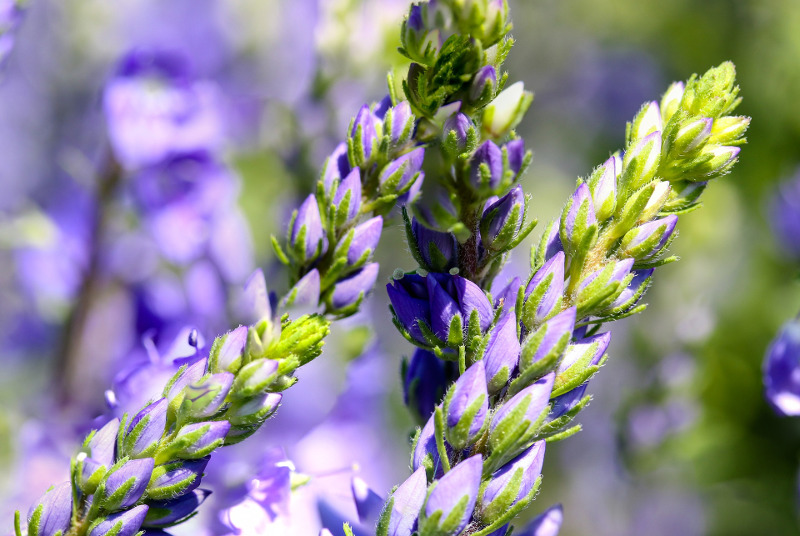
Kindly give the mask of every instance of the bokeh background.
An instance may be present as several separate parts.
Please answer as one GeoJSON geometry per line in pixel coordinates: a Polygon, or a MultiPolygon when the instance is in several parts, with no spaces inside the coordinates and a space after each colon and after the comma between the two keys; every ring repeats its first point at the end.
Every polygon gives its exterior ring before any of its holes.
{"type": "MultiPolygon", "coordinates": [[[[385,95],[385,74],[404,63],[396,48],[406,2],[399,0],[30,0],[0,75],[0,513],[9,528],[14,508],[23,510],[51,484],[64,479],[80,434],[105,407],[104,392],[147,358],[143,339],[165,356],[173,340],[184,341],[183,326],[196,326],[207,340],[237,324],[230,304],[247,274],[260,265],[277,291],[286,289],[270,249],[269,234],[283,232],[288,211],[313,187],[325,157],[339,141],[358,106],[385,95]],[[130,51],[165,51],[184,57],[192,78],[211,88],[219,116],[213,153],[228,182],[227,204],[205,219],[203,255],[173,258],[153,237],[151,220],[122,184],[114,195],[103,197],[103,165],[110,120],[104,116],[103,93],[119,60],[130,51]],[[92,233],[98,213],[110,220],[100,237],[92,233]]],[[[576,179],[623,145],[625,125],[643,102],[659,98],[669,83],[729,59],[736,64],[744,101],[739,111],[754,118],[738,166],[706,191],[704,208],[682,218],[672,250],[682,260],[661,269],[647,296],[648,311],[618,325],[607,365],[592,382],[593,402],[581,415],[582,433],[548,447],[543,489],[530,514],[559,501],[565,506],[564,535],[798,535],[799,422],[775,416],[763,397],[761,366],[767,345],[782,323],[800,309],[800,263],[771,231],[771,201],[779,185],[796,175],[800,161],[800,4],[794,0],[722,0],[654,2],[637,0],[510,0],[516,43],[507,64],[511,79],[522,79],[537,98],[519,129],[535,157],[522,186],[534,196],[534,212],[542,223],[558,214],[576,179]]],[[[273,518],[244,509],[234,515],[253,519],[251,533],[314,535],[322,518],[355,516],[349,496],[351,476],[358,475],[383,495],[408,475],[408,434],[413,424],[403,408],[399,367],[409,348],[390,324],[385,291],[380,283],[363,314],[336,326],[323,356],[304,369],[278,414],[251,443],[225,456],[223,490],[273,447],[280,447],[311,483],[293,494],[290,513],[273,518]]],[[[377,255],[383,282],[397,268],[413,267],[396,220],[386,231],[377,255]]],[[[210,512],[175,534],[224,534],[210,512]]],[[[527,252],[522,248],[511,269],[526,272],[527,252]]],[[[177,231],[176,244],[189,239],[177,231]]]]}

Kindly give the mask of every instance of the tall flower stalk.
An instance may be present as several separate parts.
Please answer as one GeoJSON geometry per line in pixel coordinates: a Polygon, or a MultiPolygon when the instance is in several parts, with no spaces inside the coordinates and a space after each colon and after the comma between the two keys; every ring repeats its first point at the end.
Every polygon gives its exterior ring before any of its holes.
{"type": "MultiPolygon", "coordinates": [[[[486,108],[476,107],[466,119],[456,115],[446,120],[454,129],[439,144],[453,155],[435,178],[448,194],[432,211],[454,217],[434,230],[425,228],[424,214],[406,219],[408,242],[421,269],[408,273],[399,272],[387,287],[397,328],[417,349],[406,369],[406,399],[424,424],[413,439],[412,476],[392,493],[377,524],[377,535],[508,535],[511,520],[531,503],[539,488],[545,445],[581,430],[571,422],[590,400],[586,384],[605,362],[611,332],[599,333],[604,324],[641,312],[646,306],[639,303],[657,267],[678,259],[666,255],[680,215],[696,208],[708,181],[728,173],[736,162],[750,118],[730,115],[740,102],[733,64],[725,63],[699,76],[672,85],[658,102],[645,103],[627,127],[625,147],[578,182],[559,219],[550,223],[531,253],[531,272],[515,279],[491,296],[492,281],[510,252],[529,232],[533,223],[525,216],[530,200],[515,183],[529,158],[513,130],[530,100],[518,83],[497,94],[489,90],[486,108]]],[[[438,16],[426,19],[428,35],[453,32],[452,40],[481,44],[485,25],[508,31],[505,2],[462,2],[453,0],[412,6],[406,29],[419,13],[437,12],[438,16]]],[[[436,56],[410,68],[410,74],[436,64],[447,49],[443,46],[436,56]]],[[[479,86],[483,72],[476,67],[459,75],[479,86]]],[[[502,59],[508,51],[510,39],[494,39],[502,59]]],[[[415,102],[413,77],[405,86],[410,102],[415,102]]]]}

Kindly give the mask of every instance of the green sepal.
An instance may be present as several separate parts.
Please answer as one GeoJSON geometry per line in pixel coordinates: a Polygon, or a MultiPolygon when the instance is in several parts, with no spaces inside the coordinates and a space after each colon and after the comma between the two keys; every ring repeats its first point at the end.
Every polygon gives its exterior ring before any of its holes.
{"type": "Polygon", "coordinates": [[[577,415],[591,400],[591,395],[585,395],[576,405],[565,414],[558,418],[543,425],[538,431],[535,439],[538,441],[543,439],[547,439],[564,431],[565,427],[571,423],[577,415]]]}
{"type": "Polygon", "coordinates": [[[330,332],[330,321],[320,314],[311,314],[302,316],[292,321],[285,322],[282,327],[280,338],[268,348],[270,354],[279,357],[295,355],[300,366],[304,365],[320,355],[324,344],[324,340],[330,332]]]}
{"type": "Polygon", "coordinates": [[[277,367],[272,371],[270,364],[275,362],[265,358],[256,360],[244,366],[237,375],[230,390],[230,398],[235,401],[240,401],[247,400],[267,390],[281,374],[277,367]]]}
{"type": "Polygon", "coordinates": [[[174,459],[197,459],[205,457],[218,448],[224,443],[224,439],[220,438],[210,443],[204,447],[195,451],[190,452],[188,449],[192,446],[210,430],[210,423],[185,434],[179,436],[163,445],[156,456],[156,463],[160,465],[174,459]]]}
{"type": "Polygon", "coordinates": [[[518,455],[531,444],[536,433],[550,411],[550,405],[546,406],[534,422],[529,421],[525,416],[527,409],[531,402],[532,395],[528,394],[517,406],[496,425],[494,429],[489,431],[488,442],[490,449],[490,456],[484,460],[484,475],[488,475],[501,467],[518,455]]]}
{"type": "Polygon", "coordinates": [[[582,425],[578,424],[565,430],[561,432],[548,437],[545,439],[547,443],[557,442],[563,440],[576,434],[582,430],[582,425]]]}
{"type": "Polygon", "coordinates": [[[288,257],[281,246],[277,238],[273,235],[271,235],[271,243],[274,251],[277,257],[281,263],[288,266],[290,262],[288,257]]]}

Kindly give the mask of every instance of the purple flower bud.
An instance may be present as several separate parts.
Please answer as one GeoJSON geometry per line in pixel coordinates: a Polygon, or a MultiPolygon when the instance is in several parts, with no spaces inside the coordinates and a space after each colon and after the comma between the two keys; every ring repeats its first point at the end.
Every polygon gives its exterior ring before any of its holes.
{"type": "Polygon", "coordinates": [[[72,514],[72,487],[68,481],[55,486],[44,494],[30,509],[28,513],[28,534],[36,536],[51,536],[60,531],[65,534],[69,531],[72,514]]]}
{"type": "Polygon", "coordinates": [[[384,167],[379,176],[379,181],[381,192],[387,195],[391,194],[395,194],[407,187],[420,171],[424,160],[424,147],[419,147],[397,158],[384,167]]]}
{"type": "Polygon", "coordinates": [[[650,259],[658,255],[666,245],[672,235],[678,220],[678,216],[673,214],[666,217],[643,224],[631,230],[624,236],[620,246],[621,250],[628,256],[632,257],[637,260],[643,260],[650,259]]]}
{"type": "Polygon", "coordinates": [[[369,524],[373,524],[379,514],[384,501],[380,496],[370,489],[366,483],[360,477],[354,477],[351,482],[351,488],[359,520],[363,523],[369,524]]]}
{"type": "Polygon", "coordinates": [[[244,326],[239,327],[225,335],[222,343],[218,350],[212,346],[209,368],[218,371],[223,371],[236,372],[240,368],[243,353],[247,339],[248,328],[244,326]]]}
{"type": "Polygon", "coordinates": [[[234,405],[228,413],[227,418],[230,423],[235,426],[240,426],[249,425],[261,422],[270,417],[278,408],[282,399],[282,395],[278,393],[262,393],[238,405],[234,405]]]}
{"type": "Polygon", "coordinates": [[[334,196],[332,202],[337,214],[335,217],[338,225],[351,222],[358,216],[361,206],[362,198],[361,177],[359,168],[355,168],[339,183],[334,196]],[[341,206],[344,202],[349,193],[348,203],[346,207],[341,206]],[[343,210],[343,217],[341,223],[338,213],[343,210]]]}
{"type": "Polygon", "coordinates": [[[187,365],[185,369],[177,373],[174,379],[168,387],[166,398],[171,402],[175,399],[183,395],[183,390],[186,386],[199,380],[206,373],[207,363],[207,359],[201,359],[191,364],[187,365]]]}
{"type": "Polygon", "coordinates": [[[234,375],[229,372],[223,372],[209,375],[185,388],[185,395],[180,410],[180,415],[191,418],[209,418],[217,412],[225,401],[234,379],[234,375]]]}
{"type": "Polygon", "coordinates": [[[246,399],[261,393],[275,381],[278,376],[279,363],[276,359],[257,359],[249,363],[242,368],[237,375],[231,396],[239,400],[246,399]]]}
{"type": "Polygon", "coordinates": [[[425,422],[432,414],[436,405],[440,402],[448,384],[443,362],[432,353],[417,347],[407,367],[404,378],[404,399],[406,404],[420,421],[425,422]]]}
{"type": "Polygon", "coordinates": [[[557,222],[553,222],[544,244],[544,259],[546,260],[551,258],[559,252],[563,252],[564,250],[560,234],[560,228],[557,222]]]}
{"type": "Polygon", "coordinates": [[[456,266],[458,262],[458,245],[456,237],[451,233],[438,231],[430,229],[421,224],[416,218],[412,218],[411,228],[415,244],[411,246],[416,248],[421,266],[429,271],[438,272],[445,272],[456,266]]]}
{"type": "Polygon", "coordinates": [[[319,255],[324,254],[327,249],[327,236],[323,229],[318,205],[314,195],[309,195],[296,212],[289,230],[289,241],[299,262],[311,262],[319,255]]]}
{"type": "Polygon", "coordinates": [[[526,155],[524,140],[519,138],[506,143],[504,147],[506,150],[509,162],[509,168],[515,177],[520,173],[526,155]]]}
{"type": "Polygon", "coordinates": [[[437,478],[443,475],[443,469],[436,444],[434,415],[432,415],[421,430],[413,451],[412,458],[412,469],[416,471],[420,468],[426,467],[426,459],[430,458],[432,470],[429,476],[433,478],[437,478]]]}
{"type": "Polygon", "coordinates": [[[365,296],[371,292],[377,278],[379,267],[378,263],[370,263],[355,273],[337,282],[334,286],[333,292],[331,296],[330,303],[333,309],[340,310],[352,306],[357,305],[365,296]]]}
{"type": "Polygon", "coordinates": [[[525,212],[525,197],[522,187],[518,185],[501,198],[486,209],[480,223],[481,238],[485,247],[499,251],[506,249],[517,236],[523,223],[525,212]]]}
{"type": "Polygon", "coordinates": [[[477,440],[480,433],[484,427],[488,411],[488,398],[486,372],[483,361],[478,361],[467,369],[451,387],[444,401],[444,410],[448,440],[455,449],[462,450],[477,440]]]}
{"type": "Polygon", "coordinates": [[[782,183],[775,193],[770,206],[770,218],[774,232],[782,249],[792,257],[800,260],[800,174],[789,181],[782,183]]]}
{"type": "Polygon", "coordinates": [[[174,453],[174,457],[181,459],[198,459],[204,457],[217,448],[222,445],[230,428],[230,423],[226,421],[213,421],[211,422],[205,422],[189,424],[182,427],[174,440],[174,444],[178,445],[174,453]]]}
{"type": "Polygon", "coordinates": [[[483,357],[483,362],[485,363],[487,382],[489,393],[494,394],[500,391],[507,383],[515,369],[519,360],[520,352],[520,344],[517,333],[517,325],[516,316],[513,309],[509,309],[501,317],[492,330],[483,357]]]}
{"type": "Polygon", "coordinates": [[[478,147],[471,160],[470,183],[475,190],[480,190],[487,189],[492,190],[500,186],[503,178],[503,158],[502,151],[492,140],[488,140],[478,147]]]}
{"type": "Polygon", "coordinates": [[[533,319],[524,318],[530,323],[530,327],[540,324],[556,310],[562,301],[564,289],[565,263],[565,254],[560,251],[553,256],[540,268],[535,273],[526,288],[524,310],[526,314],[530,308],[533,313],[533,319]]]}
{"type": "Polygon", "coordinates": [[[119,418],[114,418],[93,434],[86,444],[89,456],[97,463],[104,466],[109,467],[113,464],[117,439],[117,435],[120,424],[119,418]]]}
{"type": "Polygon", "coordinates": [[[323,169],[322,180],[324,191],[327,199],[330,195],[335,181],[340,179],[346,176],[350,173],[351,169],[348,158],[346,143],[340,143],[326,161],[323,169]]]}
{"type": "Polygon", "coordinates": [[[498,427],[513,429],[522,429],[522,432],[526,431],[531,424],[535,423],[548,404],[552,390],[555,377],[555,373],[550,373],[521,391],[509,400],[505,401],[494,414],[490,426],[490,443],[495,435],[498,427]],[[518,423],[514,414],[521,407],[523,413],[518,423]]]}
{"type": "Polygon", "coordinates": [[[368,106],[364,104],[357,114],[352,123],[349,142],[353,144],[353,150],[355,154],[355,164],[359,166],[369,161],[377,146],[376,118],[368,106]]]}
{"type": "Polygon", "coordinates": [[[147,505],[140,505],[131,509],[114,514],[107,517],[89,532],[89,536],[105,536],[111,534],[115,536],[134,536],[139,530],[144,520],[149,508],[147,505]]]}
{"type": "Polygon", "coordinates": [[[589,186],[593,200],[593,206],[596,216],[599,221],[604,221],[612,216],[616,207],[617,197],[617,189],[616,184],[617,176],[620,172],[621,162],[618,157],[612,156],[593,174],[589,181],[589,186]]]}
{"type": "Polygon", "coordinates": [[[261,269],[257,269],[251,275],[246,282],[244,286],[241,304],[242,314],[254,323],[264,319],[268,319],[272,318],[272,305],[267,288],[264,274],[261,269]]]}
{"type": "Polygon", "coordinates": [[[207,490],[197,489],[173,499],[165,501],[154,501],[149,503],[150,507],[144,522],[144,527],[151,528],[167,527],[180,521],[188,516],[198,508],[204,501],[211,492],[207,490]]]}
{"type": "Polygon", "coordinates": [[[469,93],[469,99],[474,102],[488,102],[494,97],[495,89],[497,85],[497,76],[495,68],[491,65],[487,65],[478,70],[473,79],[469,93]]]}
{"type": "Polygon", "coordinates": [[[443,141],[448,150],[456,155],[461,154],[468,150],[471,136],[475,140],[474,124],[468,116],[459,112],[449,117],[445,122],[443,126],[443,141]]]}
{"type": "Polygon", "coordinates": [[[196,460],[190,460],[173,462],[155,467],[147,491],[149,500],[159,500],[171,498],[177,495],[181,495],[195,489],[199,486],[203,472],[210,458],[206,457],[196,460]]]}
{"type": "Polygon", "coordinates": [[[541,473],[545,451],[545,441],[538,441],[515,458],[493,473],[489,482],[482,495],[480,511],[482,520],[487,524],[491,524],[515,505],[527,497],[541,473]],[[518,484],[510,482],[515,478],[522,478],[518,484]],[[513,489],[508,486],[514,485],[513,489]]]}
{"type": "Polygon", "coordinates": [[[435,278],[440,278],[440,283],[444,287],[448,288],[448,292],[457,298],[463,319],[466,327],[473,310],[478,313],[479,326],[482,331],[486,331],[492,323],[494,316],[494,312],[491,303],[481,288],[470,280],[459,276],[450,276],[446,274],[431,274],[435,278]]]}
{"type": "Polygon", "coordinates": [[[409,142],[413,133],[415,119],[408,101],[402,101],[395,106],[389,109],[384,119],[385,134],[389,136],[391,147],[401,147],[409,142]]]}
{"type": "Polygon", "coordinates": [[[580,361],[584,361],[587,366],[598,365],[608,348],[611,338],[611,332],[603,333],[582,339],[569,345],[559,366],[557,372],[559,375],[566,372],[580,361]]]}
{"type": "Polygon", "coordinates": [[[564,415],[573,409],[582,399],[586,390],[588,383],[585,383],[571,390],[564,394],[553,399],[551,403],[551,409],[546,420],[548,422],[552,421],[564,415]]]}
{"type": "Polygon", "coordinates": [[[424,468],[419,467],[412,475],[395,490],[386,506],[391,502],[391,510],[383,513],[382,517],[388,516],[388,527],[387,536],[411,536],[416,527],[419,514],[425,501],[427,489],[427,480],[424,468]]]}
{"type": "MultiPolygon", "coordinates": [[[[610,262],[587,276],[579,285],[577,303],[582,304],[588,300],[592,300],[595,295],[599,294],[603,295],[609,286],[622,284],[630,273],[634,263],[634,259],[630,258],[615,262],[610,262]]],[[[616,300],[625,287],[617,289],[616,294],[612,292],[613,300],[616,300]]]]}
{"type": "Polygon", "coordinates": [[[382,233],[383,225],[383,217],[377,216],[362,223],[355,227],[353,237],[347,252],[348,265],[352,265],[359,261],[367,251],[374,252],[379,242],[382,233]]]}
{"type": "Polygon", "coordinates": [[[784,325],[780,332],[768,348],[764,365],[764,381],[767,400],[778,414],[784,416],[800,416],[800,321],[794,320],[784,325]]]}
{"type": "MultiPolygon", "coordinates": [[[[430,274],[426,279],[427,287],[430,301],[431,323],[431,327],[435,335],[443,341],[447,341],[450,335],[450,328],[454,317],[461,314],[458,303],[455,298],[444,289],[439,283],[435,277],[430,274]]],[[[460,324],[463,330],[464,317],[460,316],[460,324]]]]}
{"type": "Polygon", "coordinates": [[[518,277],[514,277],[509,283],[498,292],[495,301],[495,306],[496,308],[502,305],[504,312],[515,309],[519,289],[521,285],[521,281],[518,277]]]}
{"type": "MultiPolygon", "coordinates": [[[[471,518],[474,509],[481,480],[483,465],[481,455],[476,455],[462,461],[436,482],[428,497],[424,509],[426,520],[439,511],[440,516],[437,520],[436,527],[440,533],[444,530],[449,535],[459,534],[466,526],[471,518]],[[452,514],[456,516],[457,521],[450,526],[447,522],[452,514]]],[[[421,533],[429,533],[422,529],[421,533]]],[[[425,520],[420,525],[424,526],[425,520]]]]}
{"type": "Polygon", "coordinates": [[[563,519],[563,511],[561,505],[555,505],[533,520],[518,536],[558,536],[563,519]]]}
{"type": "Polygon", "coordinates": [[[106,478],[103,505],[107,511],[112,511],[129,508],[139,500],[147,488],[154,468],[154,458],[141,458],[127,461],[120,467],[112,471],[106,478]]]}
{"type": "Polygon", "coordinates": [[[576,318],[576,307],[570,307],[547,321],[535,332],[528,337],[525,342],[525,347],[522,353],[520,366],[521,370],[527,369],[530,365],[555,354],[561,354],[573,331],[576,318]]]}
{"type": "Polygon", "coordinates": [[[400,279],[396,279],[391,283],[387,285],[387,292],[397,320],[416,341],[423,343],[427,343],[418,326],[418,320],[430,323],[430,308],[426,283],[426,279],[416,274],[407,274],[400,279]]]}
{"type": "Polygon", "coordinates": [[[285,300],[286,306],[307,307],[314,307],[318,304],[320,296],[321,281],[318,269],[314,268],[302,277],[292,288],[287,294],[285,300]]]}
{"type": "Polygon", "coordinates": [[[578,251],[582,241],[591,227],[596,226],[597,222],[590,190],[586,183],[582,183],[573,194],[567,204],[563,212],[561,223],[560,235],[561,241],[567,251],[573,253],[578,251]]]}
{"type": "Polygon", "coordinates": [[[633,271],[634,276],[628,285],[610,305],[607,310],[617,312],[626,312],[636,305],[640,300],[646,290],[654,270],[650,269],[633,271]]]}
{"type": "Polygon", "coordinates": [[[625,186],[622,190],[628,193],[636,190],[652,181],[659,166],[661,155],[662,139],[660,131],[655,131],[641,139],[629,150],[625,154],[623,160],[624,173],[621,178],[625,186]]]}
{"type": "Polygon", "coordinates": [[[126,434],[121,445],[122,454],[131,457],[146,457],[152,455],[159,443],[166,429],[168,403],[166,398],[161,398],[142,409],[128,424],[126,434]]]}

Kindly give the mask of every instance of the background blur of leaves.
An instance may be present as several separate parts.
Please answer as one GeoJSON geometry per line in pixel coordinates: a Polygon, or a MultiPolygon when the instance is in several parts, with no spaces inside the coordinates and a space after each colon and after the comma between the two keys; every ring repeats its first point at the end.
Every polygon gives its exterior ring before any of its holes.
{"type": "MultiPolygon", "coordinates": [[[[736,64],[744,101],[739,112],[753,117],[747,145],[733,174],[711,185],[704,208],[683,219],[672,251],[683,259],[661,270],[647,297],[647,312],[625,322],[610,349],[611,360],[592,384],[595,400],[581,418],[585,431],[549,448],[539,509],[560,500],[566,509],[565,535],[798,535],[797,496],[800,423],[775,417],[763,399],[760,367],[767,344],[780,325],[800,308],[797,267],[782,256],[768,225],[768,201],[778,183],[794,174],[800,160],[800,3],[795,0],[674,0],[667,2],[632,0],[511,0],[517,42],[508,62],[512,80],[521,78],[537,97],[520,131],[534,151],[534,161],[523,186],[534,195],[534,210],[541,223],[557,215],[577,176],[584,175],[622,145],[625,125],[643,101],[658,98],[668,84],[728,59],[736,64]]],[[[403,11],[403,2],[372,0],[322,1],[313,26],[300,15],[286,22],[287,2],[236,0],[218,21],[236,36],[243,71],[234,76],[246,88],[264,88],[264,106],[255,133],[230,156],[243,181],[242,205],[255,237],[255,253],[264,267],[273,261],[266,236],[279,229],[290,205],[313,185],[321,164],[362,100],[382,97],[386,70],[403,60],[395,51],[397,32],[389,17],[403,11]],[[319,55],[313,65],[301,70],[287,47],[313,46],[319,55]],[[360,46],[360,32],[371,32],[370,47],[360,46]],[[385,11],[380,21],[368,18],[385,11]]],[[[30,63],[11,70],[33,79],[52,109],[26,111],[0,102],[0,137],[8,138],[13,125],[49,125],[70,112],[58,106],[92,108],[97,86],[87,87],[84,80],[98,80],[125,47],[118,13],[97,1],[39,1],[20,34],[18,58],[33,58],[30,63]],[[33,28],[48,29],[34,36],[33,28]]],[[[386,402],[387,430],[374,431],[394,438],[399,446],[383,460],[393,476],[406,474],[405,439],[410,420],[403,415],[396,373],[401,355],[410,351],[389,322],[385,292],[379,283],[370,311],[385,352],[384,379],[393,389],[386,402]]],[[[17,364],[11,374],[0,376],[0,465],[14,464],[10,430],[29,410],[19,406],[45,383],[40,364],[17,364]]],[[[36,157],[54,148],[47,143],[60,133],[21,133],[37,150],[8,145],[22,156],[0,165],[1,207],[24,189],[17,181],[37,182],[52,172],[36,157]]],[[[388,229],[378,254],[384,282],[396,267],[408,268],[414,264],[400,243],[401,231],[396,225],[388,229]]],[[[333,340],[322,359],[341,368],[357,350],[333,340]]],[[[514,261],[525,271],[525,252],[514,261]]],[[[220,7],[205,0],[198,9],[220,7]]]]}

